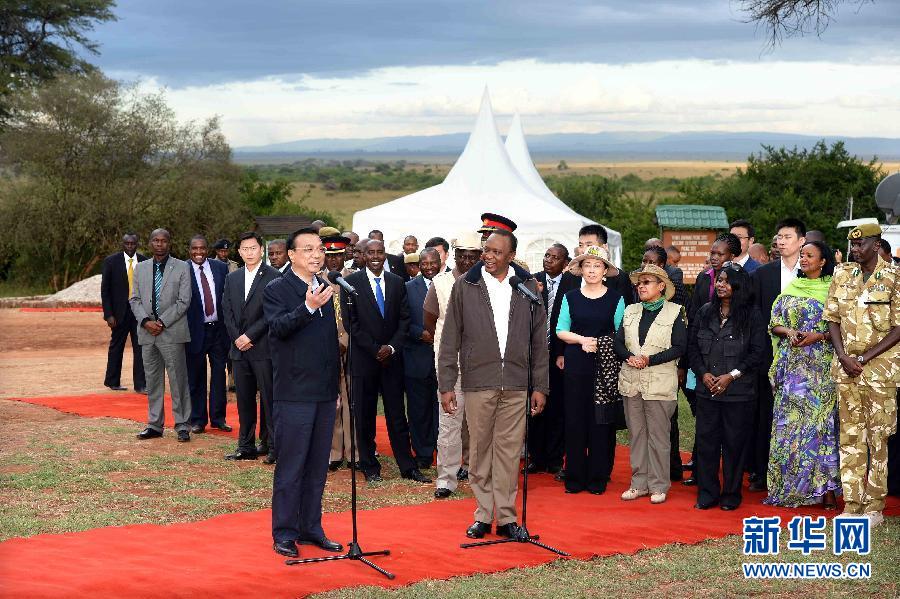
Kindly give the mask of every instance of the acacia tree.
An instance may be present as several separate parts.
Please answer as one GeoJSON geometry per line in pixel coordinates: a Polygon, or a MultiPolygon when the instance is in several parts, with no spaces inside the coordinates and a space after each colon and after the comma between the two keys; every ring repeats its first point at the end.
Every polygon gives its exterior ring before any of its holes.
{"type": "Polygon", "coordinates": [[[231,152],[215,118],[199,124],[180,125],[162,95],[144,95],[98,74],[87,76],[63,76],[37,88],[24,89],[11,98],[16,117],[0,136],[0,156],[10,174],[0,189],[0,227],[6,233],[0,240],[0,263],[6,263],[6,276],[48,284],[53,289],[60,289],[92,273],[101,258],[115,249],[122,234],[130,229],[141,233],[144,240],[151,229],[162,226],[170,229],[177,254],[192,234],[232,235],[250,226],[250,214],[238,196],[239,169],[231,162],[231,152]]]}
{"type": "Polygon", "coordinates": [[[740,0],[741,10],[747,14],[749,22],[759,24],[765,27],[771,43],[776,44],[784,37],[801,36],[812,33],[820,35],[824,32],[841,4],[850,3],[858,6],[875,0],[740,0]]]}
{"type": "Polygon", "coordinates": [[[116,4],[113,0],[27,0],[0,2],[0,128],[10,115],[8,103],[9,96],[16,91],[47,81],[60,74],[69,73],[83,74],[94,71],[94,67],[79,55],[79,51],[88,54],[97,54],[99,46],[85,35],[93,29],[95,24],[116,20],[111,8],[116,4]]]}

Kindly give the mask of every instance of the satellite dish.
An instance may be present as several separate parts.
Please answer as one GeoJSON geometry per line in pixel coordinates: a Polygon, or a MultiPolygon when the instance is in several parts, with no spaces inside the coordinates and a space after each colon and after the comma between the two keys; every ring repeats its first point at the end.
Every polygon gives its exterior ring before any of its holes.
{"type": "Polygon", "coordinates": [[[877,206],[886,213],[887,223],[895,224],[900,217],[900,173],[894,173],[883,179],[876,188],[875,197],[877,206]]]}

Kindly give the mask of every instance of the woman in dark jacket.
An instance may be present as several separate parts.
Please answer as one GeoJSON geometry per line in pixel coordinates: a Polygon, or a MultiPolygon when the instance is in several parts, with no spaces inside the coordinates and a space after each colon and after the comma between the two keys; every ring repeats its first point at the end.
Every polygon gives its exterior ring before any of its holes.
{"type": "Polygon", "coordinates": [[[737,263],[726,263],[716,278],[714,298],[709,303],[702,306],[690,324],[688,350],[690,365],[701,381],[697,388],[696,441],[696,462],[694,472],[698,485],[697,509],[707,509],[719,503],[722,510],[734,510],[740,505],[743,470],[742,455],[751,435],[754,417],[757,371],[761,367],[767,341],[766,324],[753,304],[750,277],[737,263]],[[718,473],[720,454],[724,481],[720,482],[718,473]]]}

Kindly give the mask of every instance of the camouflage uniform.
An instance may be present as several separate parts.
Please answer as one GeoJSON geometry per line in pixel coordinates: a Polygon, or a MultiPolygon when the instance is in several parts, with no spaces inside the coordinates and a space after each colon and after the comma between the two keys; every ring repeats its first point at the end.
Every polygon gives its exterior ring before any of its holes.
{"type": "MultiPolygon", "coordinates": [[[[863,365],[863,374],[853,379],[845,373],[836,354],[832,362],[831,373],[837,385],[839,404],[839,449],[842,485],[847,513],[879,512],[883,509],[887,482],[887,440],[896,431],[897,413],[896,389],[900,383],[900,343],[863,365]]],[[[824,316],[825,320],[840,324],[843,343],[847,355],[860,356],[881,341],[893,327],[900,326],[900,270],[879,258],[873,274],[864,282],[860,266],[852,262],[837,266],[829,291],[824,316]]]]}

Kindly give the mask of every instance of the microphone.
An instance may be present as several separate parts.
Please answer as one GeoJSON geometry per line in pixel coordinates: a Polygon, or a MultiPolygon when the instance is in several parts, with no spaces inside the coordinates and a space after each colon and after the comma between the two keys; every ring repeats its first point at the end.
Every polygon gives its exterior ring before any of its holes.
{"type": "Polygon", "coordinates": [[[518,276],[514,276],[509,279],[509,284],[527,299],[536,304],[540,304],[541,300],[537,295],[525,286],[522,278],[518,276]]]}
{"type": "Polygon", "coordinates": [[[356,289],[344,279],[338,271],[329,271],[327,275],[328,280],[333,284],[337,284],[345,291],[350,294],[358,296],[356,289]]]}

